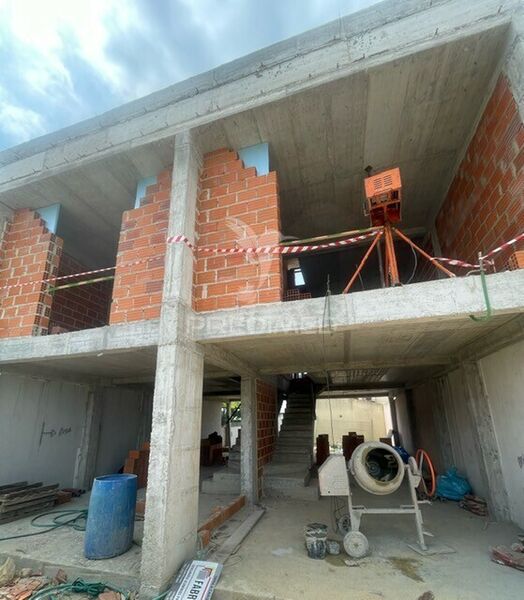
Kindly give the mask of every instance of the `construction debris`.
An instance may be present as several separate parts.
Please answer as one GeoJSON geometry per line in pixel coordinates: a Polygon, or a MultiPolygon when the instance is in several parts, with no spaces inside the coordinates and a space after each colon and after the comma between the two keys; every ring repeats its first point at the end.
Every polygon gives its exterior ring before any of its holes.
{"type": "Polygon", "coordinates": [[[14,576],[16,570],[14,562],[9,556],[4,563],[0,567],[0,587],[11,581],[14,576]]]}
{"type": "Polygon", "coordinates": [[[491,558],[494,562],[515,568],[516,569],[524,571],[524,553],[515,551],[505,546],[499,545],[501,546],[496,546],[491,549],[491,558]]]}
{"type": "Polygon", "coordinates": [[[459,504],[460,507],[479,516],[488,516],[488,509],[486,500],[474,495],[470,494],[466,494],[459,504]]]}

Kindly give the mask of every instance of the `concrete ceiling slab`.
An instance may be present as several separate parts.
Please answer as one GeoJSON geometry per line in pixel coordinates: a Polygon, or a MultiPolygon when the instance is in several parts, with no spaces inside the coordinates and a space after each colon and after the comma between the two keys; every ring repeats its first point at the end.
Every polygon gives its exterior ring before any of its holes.
{"type": "Polygon", "coordinates": [[[13,209],[28,207],[34,209],[42,208],[51,204],[60,203],[62,208],[57,233],[64,241],[64,250],[91,268],[115,265],[115,260],[123,212],[134,207],[137,185],[139,180],[156,174],[173,163],[173,139],[171,138],[125,152],[63,173],[7,192],[2,195],[2,203],[13,209]]]}
{"type": "Polygon", "coordinates": [[[447,44],[441,45],[248,111],[235,115],[201,128],[200,133],[204,151],[210,151],[222,146],[238,149],[255,143],[270,142],[271,168],[278,172],[283,234],[301,238],[368,225],[361,208],[364,170],[369,164],[377,171],[395,166],[401,167],[404,190],[403,223],[405,227],[428,227],[453,176],[455,167],[489,90],[504,48],[505,30],[501,28],[482,32],[447,44]]]}
{"type": "Polygon", "coordinates": [[[332,385],[353,385],[378,383],[402,385],[409,381],[422,379],[455,363],[462,348],[489,336],[503,325],[514,319],[514,315],[495,316],[489,322],[476,322],[468,318],[443,320],[423,323],[414,321],[400,325],[387,325],[352,331],[263,337],[252,340],[236,340],[232,342],[216,342],[217,346],[239,356],[249,357],[250,364],[264,374],[285,374],[293,372],[308,372],[318,380],[324,380],[328,371],[332,385]]]}

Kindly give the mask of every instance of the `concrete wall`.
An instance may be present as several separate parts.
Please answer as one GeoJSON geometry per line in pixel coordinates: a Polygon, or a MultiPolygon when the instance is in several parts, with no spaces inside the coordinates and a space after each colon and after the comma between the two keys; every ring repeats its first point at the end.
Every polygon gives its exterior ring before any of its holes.
{"type": "MultiPolygon", "coordinates": [[[[22,480],[59,483],[61,487],[72,487],[78,451],[82,443],[82,435],[87,415],[88,385],[58,381],[50,381],[17,374],[1,373],[0,378],[0,457],[0,485],[22,480]]],[[[140,390],[120,388],[105,388],[101,398],[102,406],[100,423],[95,425],[101,429],[96,450],[95,476],[115,472],[122,466],[129,450],[135,448],[145,439],[149,439],[151,415],[151,396],[140,390]]]]}
{"type": "Polygon", "coordinates": [[[365,399],[349,398],[324,399],[318,398],[316,404],[315,439],[318,434],[329,434],[331,441],[331,412],[333,416],[333,429],[336,444],[342,445],[342,435],[347,435],[348,431],[354,431],[365,436],[366,441],[378,440],[387,434],[384,412],[384,404],[365,399]]]}
{"type": "Polygon", "coordinates": [[[149,436],[143,430],[143,422],[150,423],[151,403],[147,401],[142,390],[121,388],[105,388],[103,394],[103,402],[100,434],[95,471],[95,476],[116,473],[123,466],[129,450],[137,449],[142,441],[141,437],[149,440],[149,436]]]}
{"type": "Polygon", "coordinates": [[[2,373],[0,377],[0,457],[0,485],[22,480],[56,483],[66,487],[72,485],[76,458],[80,442],[86,411],[88,396],[88,387],[71,383],[52,381],[45,381],[28,377],[2,373]]]}
{"type": "Polygon", "coordinates": [[[444,473],[449,467],[456,466],[460,473],[467,477],[475,493],[487,498],[489,492],[483,469],[476,426],[471,413],[462,369],[457,369],[440,380],[430,380],[413,390],[412,416],[413,436],[416,448],[422,448],[428,452],[434,463],[437,473],[444,473]]]}
{"type": "Polygon", "coordinates": [[[414,454],[417,448],[415,446],[413,439],[411,417],[410,413],[411,405],[411,399],[409,399],[405,393],[399,393],[394,400],[394,404],[396,413],[397,427],[400,437],[401,444],[410,454],[414,454]]]}
{"type": "Polygon", "coordinates": [[[468,479],[475,493],[491,501],[491,506],[499,518],[507,518],[524,528],[524,439],[522,435],[524,420],[523,392],[524,388],[524,340],[496,352],[478,361],[479,386],[472,385],[471,374],[476,372],[476,365],[469,369],[464,365],[443,377],[428,381],[412,391],[411,427],[415,446],[426,449],[434,461],[437,471],[441,473],[450,466],[456,466],[468,479]],[[488,404],[483,409],[478,396],[482,393],[488,404]]]}
{"type": "Polygon", "coordinates": [[[203,399],[202,412],[201,437],[203,439],[208,437],[212,433],[216,431],[218,434],[223,436],[223,430],[221,422],[221,415],[222,401],[217,400],[203,399]]]}
{"type": "Polygon", "coordinates": [[[489,398],[489,402],[499,448],[503,474],[508,494],[510,517],[516,523],[524,529],[524,371],[522,367],[524,363],[524,340],[486,357],[479,362],[489,398]]]}

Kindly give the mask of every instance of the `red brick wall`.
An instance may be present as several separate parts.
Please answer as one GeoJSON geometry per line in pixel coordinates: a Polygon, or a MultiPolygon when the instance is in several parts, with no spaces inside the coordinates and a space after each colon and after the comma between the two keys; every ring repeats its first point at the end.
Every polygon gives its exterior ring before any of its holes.
{"type": "MultiPolygon", "coordinates": [[[[255,168],[245,168],[237,153],[224,148],[205,155],[201,182],[201,188],[197,206],[197,242],[199,246],[224,247],[274,245],[279,243],[280,219],[278,190],[276,173],[272,172],[267,175],[257,176],[255,168]]],[[[269,302],[281,301],[283,285],[282,261],[279,255],[233,255],[227,256],[199,253],[196,258],[194,277],[193,302],[196,311],[206,311],[269,302]]]]}
{"type": "MultiPolygon", "coordinates": [[[[524,230],[524,127],[506,77],[501,76],[489,101],[436,220],[437,232],[444,256],[476,262],[478,251],[485,252],[508,240],[524,230]]],[[[498,255],[496,259],[497,267],[501,269],[512,250],[498,255]]]]}
{"type": "Polygon", "coordinates": [[[48,334],[50,309],[53,297],[48,292],[48,285],[41,281],[56,274],[62,248],[62,240],[48,231],[37,213],[27,208],[15,212],[13,219],[7,226],[0,253],[0,288],[7,285],[28,284],[8,289],[0,289],[0,337],[11,337],[48,334]]]}
{"type": "Polygon", "coordinates": [[[275,448],[277,429],[277,388],[261,380],[256,380],[256,387],[257,413],[257,464],[259,481],[262,476],[263,466],[271,460],[275,448]]]}
{"type": "Polygon", "coordinates": [[[117,258],[110,318],[110,324],[156,318],[160,317],[169,210],[169,202],[171,186],[171,169],[167,169],[158,175],[156,184],[148,187],[140,208],[125,211],[123,215],[117,258]],[[141,260],[139,264],[132,264],[141,260]]]}
{"type": "MultiPolygon", "coordinates": [[[[72,331],[107,325],[111,296],[112,285],[111,281],[89,284],[58,290],[53,295],[50,318],[49,332],[54,334],[53,328],[58,327],[62,330],[72,331]]],[[[84,272],[88,269],[81,263],[63,251],[57,274],[61,276],[84,272]]],[[[85,277],[68,279],[57,283],[57,285],[65,285],[95,278],[98,275],[90,275],[85,277]]],[[[104,273],[99,276],[107,275],[104,273]]]]}

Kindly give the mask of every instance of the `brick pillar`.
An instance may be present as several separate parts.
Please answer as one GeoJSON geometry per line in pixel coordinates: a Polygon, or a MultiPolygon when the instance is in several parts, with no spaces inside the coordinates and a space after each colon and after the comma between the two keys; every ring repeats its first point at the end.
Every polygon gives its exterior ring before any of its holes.
{"type": "Polygon", "coordinates": [[[48,231],[37,213],[28,209],[16,210],[12,220],[7,226],[0,253],[0,337],[11,337],[47,334],[52,297],[48,290],[49,286],[42,281],[56,274],[63,245],[62,240],[48,231]],[[1,289],[5,286],[17,286],[6,289],[1,289]]]}
{"type": "Polygon", "coordinates": [[[169,215],[169,202],[172,180],[171,170],[166,170],[157,175],[157,183],[146,188],[146,195],[139,208],[125,211],[123,216],[118,249],[110,317],[110,324],[159,318],[161,309],[167,234],[169,215]]]}
{"type": "MultiPolygon", "coordinates": [[[[197,242],[199,246],[230,248],[252,246],[278,245],[280,241],[280,218],[278,188],[276,172],[258,176],[254,167],[245,168],[237,153],[224,148],[204,155],[204,166],[200,184],[201,189],[197,207],[197,242]]],[[[282,301],[283,288],[282,259],[280,255],[224,255],[199,253],[196,260],[193,291],[193,306],[196,311],[205,311],[262,303],[282,301]]]]}

